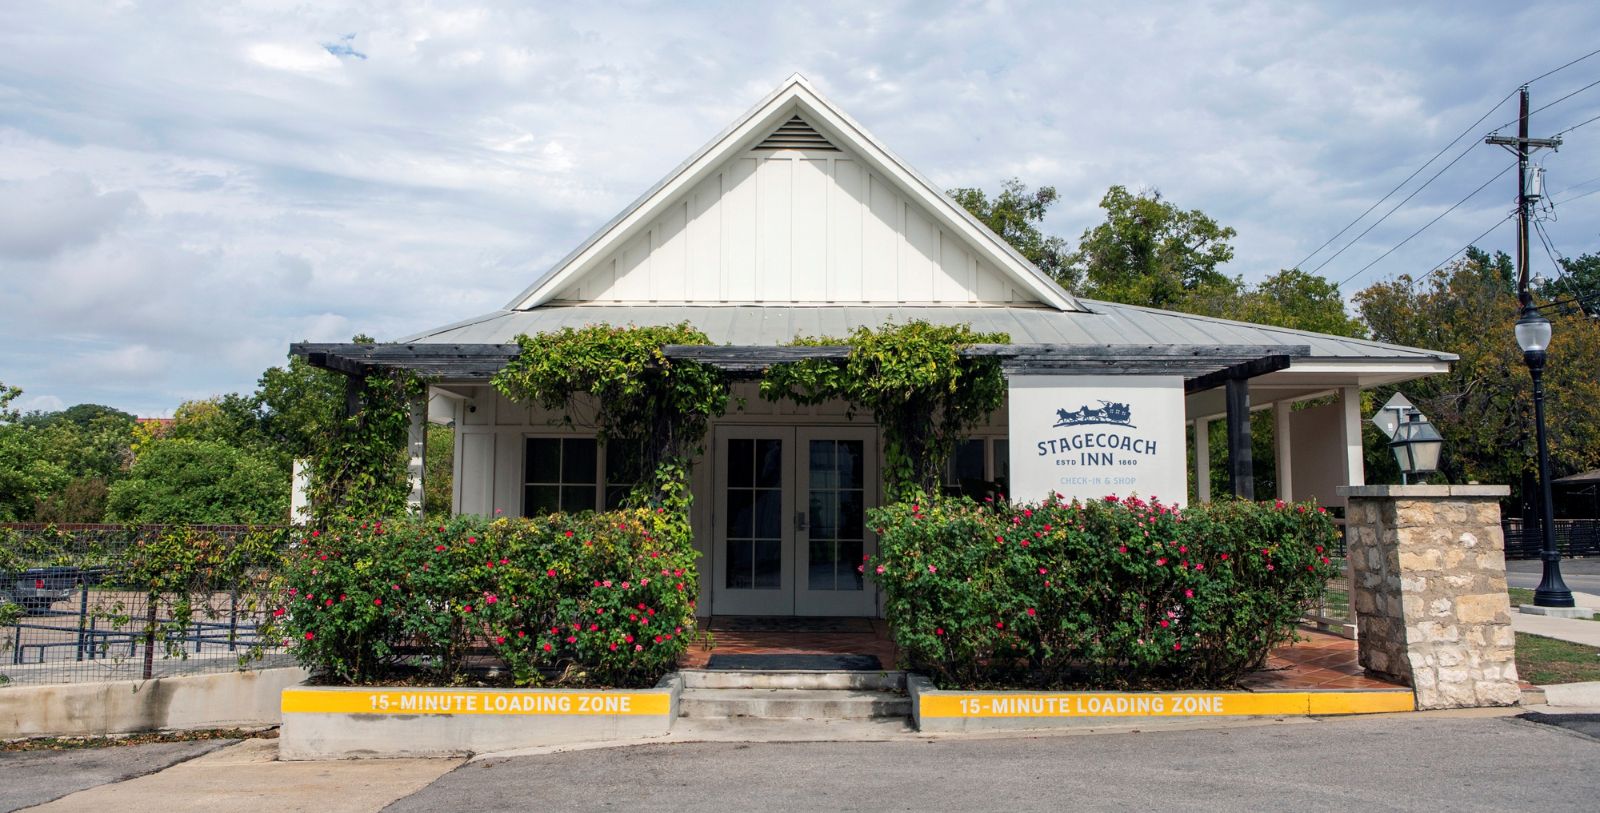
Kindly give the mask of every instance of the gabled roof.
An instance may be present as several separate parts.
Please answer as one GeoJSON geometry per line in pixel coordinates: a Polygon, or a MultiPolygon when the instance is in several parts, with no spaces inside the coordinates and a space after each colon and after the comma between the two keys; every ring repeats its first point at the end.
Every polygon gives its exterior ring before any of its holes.
{"type": "Polygon", "coordinates": [[[879,143],[867,131],[819,93],[797,73],[727,129],[684,162],[562,260],[507,305],[507,310],[525,310],[549,303],[577,277],[592,270],[592,264],[637,235],[667,207],[733,157],[752,149],[799,114],[833,147],[853,153],[875,171],[882,174],[921,208],[1014,282],[1018,289],[1035,295],[1040,302],[1061,311],[1087,311],[1076,299],[948,196],[879,143]]]}

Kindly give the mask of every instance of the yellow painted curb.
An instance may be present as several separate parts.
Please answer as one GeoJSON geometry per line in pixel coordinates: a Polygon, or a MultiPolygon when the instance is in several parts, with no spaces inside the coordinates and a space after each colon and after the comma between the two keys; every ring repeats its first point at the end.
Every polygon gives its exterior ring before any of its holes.
{"type": "Polygon", "coordinates": [[[285,714],[464,715],[638,716],[670,714],[671,694],[665,691],[500,690],[492,689],[329,689],[301,688],[283,690],[280,711],[285,714]]]}
{"type": "Polygon", "coordinates": [[[918,715],[925,718],[1205,717],[1223,716],[1330,715],[1415,711],[1414,694],[1408,689],[1388,691],[1126,693],[1122,692],[988,693],[941,692],[921,694],[918,715]]]}

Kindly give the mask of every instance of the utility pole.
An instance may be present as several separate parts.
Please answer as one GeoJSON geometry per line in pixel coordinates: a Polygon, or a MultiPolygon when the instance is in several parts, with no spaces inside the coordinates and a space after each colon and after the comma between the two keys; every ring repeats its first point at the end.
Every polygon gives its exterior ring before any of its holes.
{"type": "Polygon", "coordinates": [[[1531,303],[1529,261],[1529,205],[1527,173],[1530,156],[1540,148],[1557,149],[1562,142],[1560,138],[1529,138],[1529,93],[1527,85],[1520,87],[1520,112],[1517,138],[1490,134],[1484,141],[1489,144],[1503,146],[1518,157],[1517,196],[1518,218],[1517,250],[1518,295],[1524,307],[1531,303]]]}

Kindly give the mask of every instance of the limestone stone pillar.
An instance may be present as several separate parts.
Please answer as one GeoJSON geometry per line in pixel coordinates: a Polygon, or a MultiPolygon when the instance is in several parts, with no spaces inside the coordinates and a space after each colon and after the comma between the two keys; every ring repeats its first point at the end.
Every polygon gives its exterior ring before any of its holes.
{"type": "Polygon", "coordinates": [[[1419,710],[1516,704],[1519,698],[1498,500],[1510,492],[1505,486],[1342,486],[1338,492],[1347,498],[1347,552],[1351,573],[1351,604],[1356,615],[1361,665],[1371,672],[1413,686],[1419,710]]]}

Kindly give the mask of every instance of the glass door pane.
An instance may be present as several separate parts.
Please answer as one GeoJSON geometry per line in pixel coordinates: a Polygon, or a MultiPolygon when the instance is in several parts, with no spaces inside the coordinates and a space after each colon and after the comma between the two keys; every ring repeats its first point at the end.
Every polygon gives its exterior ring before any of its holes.
{"type": "Polygon", "coordinates": [[[809,441],[808,476],[808,514],[809,538],[807,572],[807,590],[863,590],[863,579],[859,568],[864,547],[864,442],[860,440],[815,439],[809,441]]]}
{"type": "Polygon", "coordinates": [[[776,438],[733,438],[728,441],[726,458],[725,517],[724,551],[726,566],[724,587],[731,589],[781,590],[782,586],[783,501],[782,478],[783,441],[776,438]]]}

